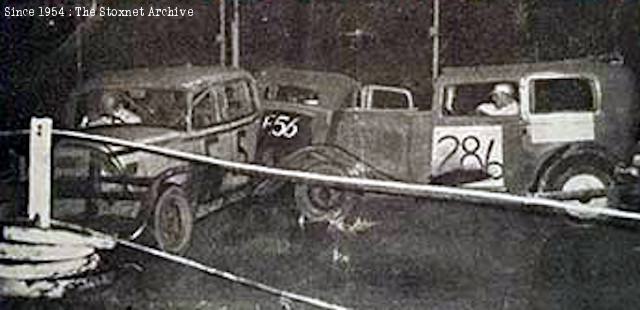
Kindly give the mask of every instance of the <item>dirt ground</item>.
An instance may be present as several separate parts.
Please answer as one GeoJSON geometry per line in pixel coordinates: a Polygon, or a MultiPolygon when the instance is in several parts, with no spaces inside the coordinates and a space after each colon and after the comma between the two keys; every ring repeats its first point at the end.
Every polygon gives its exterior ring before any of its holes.
{"type": "MultiPolygon", "coordinates": [[[[640,286],[640,243],[638,228],[628,223],[601,222],[587,225],[575,223],[558,214],[524,212],[511,209],[458,203],[379,196],[369,196],[356,211],[360,217],[375,224],[369,229],[354,235],[340,234],[322,224],[308,224],[301,228],[289,201],[247,201],[206,217],[197,223],[194,238],[186,256],[206,264],[280,288],[356,309],[636,309],[640,298],[637,293],[640,286]]],[[[107,254],[117,268],[116,279],[111,285],[52,301],[30,300],[6,300],[0,303],[1,309],[317,309],[311,306],[287,300],[124,248],[107,254]]]]}

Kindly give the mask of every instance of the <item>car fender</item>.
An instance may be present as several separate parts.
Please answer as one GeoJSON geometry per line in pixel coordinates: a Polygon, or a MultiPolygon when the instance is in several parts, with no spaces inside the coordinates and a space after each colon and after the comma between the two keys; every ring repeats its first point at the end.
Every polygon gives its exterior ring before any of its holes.
{"type": "Polygon", "coordinates": [[[532,181],[529,187],[531,192],[536,192],[543,186],[549,175],[554,169],[566,163],[570,160],[574,160],[583,157],[594,156],[602,159],[614,165],[616,161],[613,155],[608,152],[603,146],[595,143],[582,143],[572,143],[557,147],[549,151],[544,155],[536,166],[536,170],[535,177],[532,181]]]}
{"type": "Polygon", "coordinates": [[[309,167],[318,163],[323,162],[342,167],[346,169],[348,176],[355,177],[369,178],[391,180],[392,177],[361,160],[356,156],[339,147],[331,145],[315,145],[300,149],[284,157],[280,165],[283,168],[300,170],[304,170],[309,167]]]}
{"type": "Polygon", "coordinates": [[[153,208],[157,200],[165,189],[173,185],[176,185],[181,187],[188,186],[189,176],[192,168],[188,165],[183,165],[168,169],[157,175],[153,180],[146,193],[144,201],[142,202],[142,206],[140,214],[140,220],[146,222],[153,213],[153,208]]]}
{"type": "MultiPolygon", "coordinates": [[[[283,157],[278,163],[277,168],[302,171],[306,171],[318,163],[326,163],[343,168],[349,177],[367,178],[385,180],[396,180],[396,179],[368,164],[358,159],[358,157],[338,147],[329,145],[314,145],[299,149],[283,157]]],[[[257,182],[253,194],[255,196],[261,196],[268,195],[277,191],[290,182],[279,178],[271,178],[267,177],[257,182]]]]}

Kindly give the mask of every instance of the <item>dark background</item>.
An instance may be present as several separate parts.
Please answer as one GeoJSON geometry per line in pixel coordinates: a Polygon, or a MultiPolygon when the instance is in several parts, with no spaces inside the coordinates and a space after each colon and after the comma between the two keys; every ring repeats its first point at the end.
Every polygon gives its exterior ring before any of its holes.
{"type": "MultiPolygon", "coordinates": [[[[215,41],[218,30],[218,1],[179,1],[180,8],[193,7],[194,17],[110,17],[89,19],[81,17],[0,17],[0,101],[3,106],[0,125],[4,127],[25,127],[31,114],[54,116],[77,83],[102,71],[135,67],[191,64],[202,65],[219,64],[219,44],[215,41]],[[79,54],[83,60],[80,69],[75,65],[79,54]]],[[[420,104],[428,105],[430,100],[432,45],[429,31],[432,21],[432,1],[407,0],[397,1],[352,0],[348,1],[278,0],[241,0],[241,65],[251,71],[270,66],[298,67],[347,73],[364,82],[397,85],[411,88],[420,104]]],[[[621,58],[636,71],[640,71],[640,29],[638,1],[550,0],[525,1],[489,0],[441,0],[441,64],[445,66],[526,62],[582,57],[606,58],[621,58]]],[[[120,8],[155,5],[159,7],[176,6],[174,1],[98,1],[99,5],[120,8]]],[[[5,6],[30,7],[41,5],[89,5],[91,1],[2,1],[3,13],[5,6]]],[[[232,1],[228,1],[227,16],[230,21],[232,1]]]]}

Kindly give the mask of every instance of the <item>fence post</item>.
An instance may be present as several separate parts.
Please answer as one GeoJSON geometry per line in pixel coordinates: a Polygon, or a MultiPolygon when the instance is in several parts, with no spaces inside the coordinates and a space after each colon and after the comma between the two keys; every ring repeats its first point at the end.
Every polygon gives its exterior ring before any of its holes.
{"type": "Polygon", "coordinates": [[[42,228],[49,228],[51,215],[51,144],[52,122],[51,118],[31,118],[30,134],[29,155],[29,178],[28,215],[31,220],[37,219],[36,225],[42,228]]]}

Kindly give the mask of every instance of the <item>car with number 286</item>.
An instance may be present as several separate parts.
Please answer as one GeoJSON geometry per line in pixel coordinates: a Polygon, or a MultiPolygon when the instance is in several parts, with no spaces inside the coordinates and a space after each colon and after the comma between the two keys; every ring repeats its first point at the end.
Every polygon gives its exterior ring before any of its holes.
{"type": "MultiPolygon", "coordinates": [[[[263,157],[285,167],[330,174],[406,181],[416,183],[442,184],[560,199],[586,206],[607,207],[607,192],[614,179],[615,164],[630,157],[638,137],[639,105],[633,73],[622,65],[587,59],[561,61],[520,64],[443,68],[442,73],[435,81],[430,110],[416,108],[428,106],[423,104],[414,106],[410,95],[398,90],[387,92],[383,86],[368,89],[341,75],[308,74],[304,77],[290,73],[288,82],[274,75],[260,89],[264,97],[278,100],[267,101],[271,110],[262,120],[262,146],[269,144],[275,152],[263,157]],[[518,109],[510,114],[488,115],[482,113],[478,107],[489,102],[498,86],[509,89],[518,109]],[[324,97],[311,91],[319,84],[329,85],[332,90],[324,97]]],[[[343,214],[352,207],[344,195],[358,195],[319,185],[296,184],[294,193],[297,205],[306,216],[321,220],[330,214],[343,214]]],[[[578,218],[593,218],[596,214],[589,212],[570,212],[578,218]]]]}

